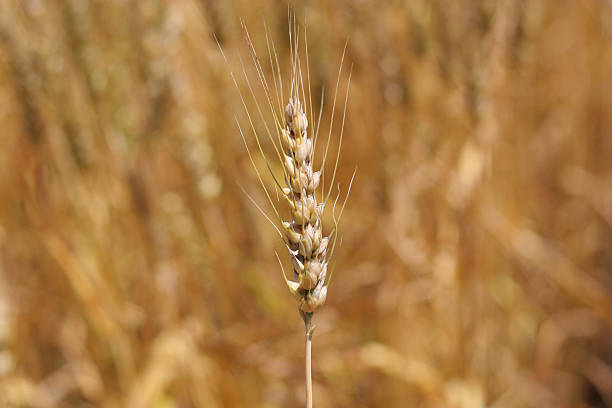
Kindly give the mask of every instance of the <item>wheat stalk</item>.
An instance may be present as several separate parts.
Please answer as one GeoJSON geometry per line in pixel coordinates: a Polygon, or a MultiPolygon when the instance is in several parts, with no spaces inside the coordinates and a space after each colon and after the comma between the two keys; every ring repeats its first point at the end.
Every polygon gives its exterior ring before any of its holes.
{"type": "MultiPolygon", "coordinates": [[[[269,61],[273,72],[273,91],[264,73],[261,63],[247,29],[243,23],[251,58],[255,68],[274,122],[274,132],[270,130],[264,112],[257,99],[243,63],[244,78],[256,106],[256,110],[283,170],[282,179],[276,176],[262,146],[262,141],[254,123],[255,119],[248,108],[244,97],[230,68],[230,73],[241,98],[255,141],[276,187],[289,209],[290,219],[283,220],[264,181],[246,141],[245,133],[237,120],[237,124],[249,157],[275,216],[270,217],[245,190],[246,195],[268,221],[275,227],[287,250],[293,266],[293,279],[289,279],[277,254],[285,282],[291,293],[298,298],[299,310],[305,324],[305,354],[306,406],[312,408],[311,348],[314,329],[312,322],[314,312],[325,303],[333,269],[328,275],[329,266],[338,240],[338,225],[348,198],[354,177],[354,172],[338,216],[335,209],[340,195],[340,187],[332,206],[333,225],[325,236],[323,215],[330,198],[336,175],[341,150],[351,74],[349,74],[337,152],[331,180],[326,191],[324,185],[326,160],[328,156],[339,87],[346,47],[343,52],[337,79],[327,141],[319,169],[315,168],[315,154],[324,99],[321,95],[321,108],[315,122],[312,106],[306,32],[305,30],[307,84],[304,83],[299,48],[298,30],[294,14],[289,16],[289,33],[291,48],[291,69],[287,103],[283,106],[283,84],[276,49],[266,30],[269,61]],[[309,104],[310,124],[306,112],[306,100],[309,104]],[[271,218],[278,220],[277,226],[271,218]]],[[[220,46],[223,57],[227,61],[220,46]]]]}

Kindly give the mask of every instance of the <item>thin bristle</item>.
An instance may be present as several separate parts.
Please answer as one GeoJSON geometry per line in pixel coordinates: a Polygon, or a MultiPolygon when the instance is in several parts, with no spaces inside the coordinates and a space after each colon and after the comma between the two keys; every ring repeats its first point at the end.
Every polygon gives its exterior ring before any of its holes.
{"type": "Polygon", "coordinates": [[[329,195],[331,191],[331,187],[334,183],[338,165],[343,140],[344,128],[346,116],[346,112],[348,103],[348,99],[350,87],[350,84],[352,76],[352,66],[351,68],[348,80],[343,112],[343,115],[339,140],[339,144],[338,148],[331,182],[330,183],[330,188],[326,197],[325,202],[327,202],[329,195]]]}
{"type": "Polygon", "coordinates": [[[238,120],[235,118],[241,136],[248,154],[248,156],[255,171],[257,175],[258,179],[275,214],[278,220],[282,222],[282,218],[274,205],[273,201],[267,189],[259,171],[255,163],[247,143],[243,132],[238,120]]]}
{"type": "Polygon", "coordinates": [[[322,174],[322,184],[324,187],[325,173],[325,166],[330,142],[333,129],[333,124],[335,113],[336,104],[339,85],[341,75],[348,42],[346,42],[344,47],[339,68],[337,77],[331,116],[328,137],[325,150],[324,156],[322,161],[320,170],[322,174]]]}

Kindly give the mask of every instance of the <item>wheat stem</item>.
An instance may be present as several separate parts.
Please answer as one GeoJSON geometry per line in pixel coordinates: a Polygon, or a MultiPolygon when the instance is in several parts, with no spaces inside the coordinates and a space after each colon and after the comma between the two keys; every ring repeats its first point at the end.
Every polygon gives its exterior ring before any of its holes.
{"type": "Polygon", "coordinates": [[[311,353],[312,335],[307,332],[306,334],[305,357],[305,362],[306,366],[305,371],[306,379],[305,383],[306,383],[306,408],[312,408],[313,404],[312,380],[311,375],[311,353]]]}
{"type": "Polygon", "coordinates": [[[312,358],[312,354],[311,350],[312,346],[312,335],[314,330],[314,326],[311,326],[312,313],[303,313],[302,316],[304,320],[305,324],[305,373],[306,395],[306,408],[313,408],[313,396],[312,373],[311,364],[312,358]]]}

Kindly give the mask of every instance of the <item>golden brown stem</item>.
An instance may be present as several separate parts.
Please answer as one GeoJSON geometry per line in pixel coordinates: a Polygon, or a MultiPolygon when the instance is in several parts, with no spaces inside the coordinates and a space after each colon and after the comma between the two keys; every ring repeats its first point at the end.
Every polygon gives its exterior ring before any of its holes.
{"type": "Polygon", "coordinates": [[[312,335],[315,327],[311,326],[312,313],[305,313],[300,311],[305,324],[305,374],[306,398],[306,408],[313,408],[313,394],[311,362],[311,355],[312,335]]]}
{"type": "Polygon", "coordinates": [[[312,333],[308,328],[306,331],[305,358],[305,365],[306,387],[306,408],[312,408],[313,404],[312,382],[311,363],[311,351],[312,337],[312,333]]]}

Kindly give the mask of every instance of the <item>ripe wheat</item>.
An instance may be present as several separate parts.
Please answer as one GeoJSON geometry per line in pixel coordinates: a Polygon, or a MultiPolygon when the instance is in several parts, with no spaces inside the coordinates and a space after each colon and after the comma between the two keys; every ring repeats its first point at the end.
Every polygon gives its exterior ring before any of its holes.
{"type": "Polygon", "coordinates": [[[336,175],[341,150],[351,74],[349,73],[337,151],[331,179],[325,189],[325,166],[330,146],[338,92],[346,48],[343,53],[337,78],[327,140],[319,169],[315,169],[315,155],[323,107],[323,94],[316,124],[313,112],[308,65],[308,48],[306,39],[306,85],[302,73],[297,26],[294,15],[289,20],[289,32],[291,48],[291,69],[287,103],[283,106],[283,83],[275,46],[267,38],[269,60],[272,69],[275,98],[249,34],[243,24],[251,57],[273,119],[275,132],[271,131],[243,65],[244,78],[255,103],[257,112],[283,170],[282,179],[276,176],[263,148],[261,138],[254,123],[255,119],[249,110],[231,68],[230,73],[241,98],[255,140],[279,195],[283,197],[289,209],[290,218],[286,220],[282,218],[257,166],[247,143],[245,132],[236,120],[251,162],[277,221],[277,226],[249,194],[248,197],[278,232],[289,254],[293,267],[293,279],[288,278],[278,258],[288,289],[298,298],[300,313],[304,321],[306,330],[306,397],[307,407],[312,407],[311,358],[311,344],[314,327],[311,323],[314,312],[325,303],[332,274],[328,270],[338,239],[338,224],[343,212],[355,175],[354,171],[342,207],[336,217],[336,207],[340,194],[340,187],[332,205],[328,206],[336,175]],[[329,225],[327,236],[324,231],[324,214],[326,207],[331,207],[333,225],[329,225]],[[310,123],[306,113],[310,112],[310,123]],[[306,106],[307,96],[310,107],[306,106]]]}

